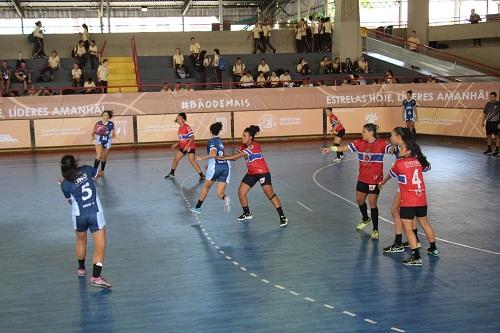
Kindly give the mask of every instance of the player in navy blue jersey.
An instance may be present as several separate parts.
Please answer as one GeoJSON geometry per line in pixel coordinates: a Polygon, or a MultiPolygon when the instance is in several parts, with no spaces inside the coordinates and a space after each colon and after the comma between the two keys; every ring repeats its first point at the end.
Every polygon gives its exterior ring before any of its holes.
{"type": "Polygon", "coordinates": [[[415,137],[416,133],[415,126],[415,122],[417,119],[417,105],[416,100],[412,98],[412,92],[410,89],[406,94],[406,99],[402,102],[403,108],[403,118],[406,123],[407,128],[411,131],[414,137],[415,137]]]}
{"type": "Polygon", "coordinates": [[[61,166],[62,178],[58,177],[58,182],[65,197],[72,207],[72,216],[73,224],[76,234],[76,254],[79,266],[76,272],[77,276],[82,277],[86,276],[85,259],[86,255],[87,229],[91,232],[95,245],[93,260],[93,274],[89,281],[90,285],[103,288],[111,288],[111,284],[104,279],[101,275],[105,252],[106,243],[105,220],[102,208],[93,179],[97,174],[97,169],[87,165],[79,166],[74,156],[70,155],[64,155],[61,160],[61,166]]]}
{"type": "Polygon", "coordinates": [[[225,194],[225,189],[230,180],[230,163],[225,160],[219,160],[215,158],[224,156],[224,146],[219,134],[223,127],[221,122],[215,122],[210,127],[210,131],[213,137],[208,141],[207,150],[207,156],[197,158],[198,161],[208,160],[208,166],[204,186],[202,187],[196,207],[191,210],[193,213],[200,214],[202,205],[207,196],[210,189],[214,182],[218,182],[217,191],[217,196],[224,201],[224,209],[227,214],[230,209],[230,197],[225,194]]]}
{"type": "Polygon", "coordinates": [[[113,116],[113,111],[102,111],[102,120],[98,121],[95,125],[92,133],[92,137],[95,141],[96,157],[94,164],[94,168],[98,169],[100,163],[101,168],[96,177],[103,177],[106,164],[106,161],[109,150],[111,147],[112,139],[115,135],[115,131],[114,124],[111,120],[113,116]]]}

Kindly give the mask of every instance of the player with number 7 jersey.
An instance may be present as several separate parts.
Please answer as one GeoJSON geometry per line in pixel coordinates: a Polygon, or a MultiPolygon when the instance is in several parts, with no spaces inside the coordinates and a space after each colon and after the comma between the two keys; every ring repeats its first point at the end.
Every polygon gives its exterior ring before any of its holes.
{"type": "Polygon", "coordinates": [[[93,274],[89,281],[90,285],[102,288],[111,288],[111,284],[104,279],[101,275],[103,265],[106,242],[105,224],[106,224],[101,204],[97,193],[95,184],[93,179],[97,174],[97,169],[87,165],[79,166],[74,156],[70,155],[65,155],[61,160],[61,171],[63,178],[58,178],[58,182],[65,197],[72,207],[72,217],[73,225],[76,235],[76,254],[78,262],[77,277],[84,277],[86,274],[85,263],[87,236],[87,231],[90,230],[95,244],[95,249],[93,257],[93,274]]]}

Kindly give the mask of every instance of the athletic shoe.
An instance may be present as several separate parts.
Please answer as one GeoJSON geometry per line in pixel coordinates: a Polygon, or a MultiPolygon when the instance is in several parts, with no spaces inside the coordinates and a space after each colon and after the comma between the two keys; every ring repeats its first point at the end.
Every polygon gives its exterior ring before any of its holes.
{"type": "Polygon", "coordinates": [[[403,264],[409,266],[422,266],[423,264],[423,260],[421,258],[417,259],[416,259],[412,256],[411,256],[404,260],[403,259],[403,264]]]}
{"type": "Polygon", "coordinates": [[[206,178],[204,175],[202,176],[200,176],[199,181],[200,183],[205,182],[206,178]]]}
{"type": "Polygon", "coordinates": [[[498,156],[499,154],[499,150],[497,150],[499,149],[495,150],[495,152],[490,155],[494,156],[498,156]]]}
{"type": "Polygon", "coordinates": [[[174,179],[175,178],[175,174],[171,173],[167,174],[164,178],[167,179],[171,178],[169,179],[174,179]]]}
{"type": "Polygon", "coordinates": [[[336,158],[332,160],[332,163],[338,163],[342,161],[342,159],[340,158],[336,158]]]}
{"type": "Polygon", "coordinates": [[[240,221],[249,220],[253,218],[252,214],[250,213],[248,214],[244,213],[237,218],[240,221]]]}
{"type": "Polygon", "coordinates": [[[280,219],[280,227],[286,227],[288,224],[288,220],[285,216],[281,216],[280,219]]]}
{"type": "Polygon", "coordinates": [[[230,211],[230,197],[226,195],[224,199],[224,209],[225,213],[229,213],[230,211]]]}
{"type": "Polygon", "coordinates": [[[482,153],[485,155],[488,155],[492,153],[492,150],[490,149],[488,149],[482,153]]]}
{"type": "Polygon", "coordinates": [[[100,170],[97,175],[97,177],[104,177],[104,171],[102,170],[100,170]]]}
{"type": "Polygon", "coordinates": [[[85,269],[77,269],[76,274],[78,277],[82,277],[86,276],[87,273],[85,269]]]}
{"type": "Polygon", "coordinates": [[[393,245],[383,248],[384,253],[399,253],[404,252],[404,247],[403,245],[399,245],[395,243],[391,244],[393,245]]]}
{"type": "Polygon", "coordinates": [[[198,215],[201,214],[202,210],[201,212],[201,208],[192,208],[189,210],[193,213],[198,215]]]}
{"type": "Polygon", "coordinates": [[[358,230],[359,231],[364,229],[368,224],[372,222],[370,218],[369,218],[365,220],[362,220],[358,225],[357,223],[356,230],[358,230]]]}
{"type": "Polygon", "coordinates": [[[101,276],[96,278],[95,277],[91,277],[89,280],[89,285],[96,287],[108,289],[112,287],[113,286],[102,277],[101,276]]]}
{"type": "Polygon", "coordinates": [[[371,235],[371,239],[374,240],[379,240],[379,231],[377,230],[373,230],[371,235]]]}
{"type": "Polygon", "coordinates": [[[439,250],[436,248],[433,250],[430,249],[432,248],[428,248],[427,251],[428,254],[431,255],[438,257],[440,254],[439,250]]]}
{"type": "MultiPolygon", "coordinates": [[[[406,242],[402,243],[402,246],[405,248],[410,248],[409,242],[406,242]]],[[[421,248],[421,242],[419,241],[417,241],[417,248],[421,248]]]]}

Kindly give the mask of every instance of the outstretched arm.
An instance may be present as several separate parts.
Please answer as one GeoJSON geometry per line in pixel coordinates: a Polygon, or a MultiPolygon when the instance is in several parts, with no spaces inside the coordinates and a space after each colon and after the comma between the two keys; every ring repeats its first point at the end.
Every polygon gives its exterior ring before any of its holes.
{"type": "Polygon", "coordinates": [[[211,148],[210,151],[209,155],[208,155],[201,157],[197,157],[197,160],[200,161],[206,160],[208,159],[215,158],[217,155],[217,149],[215,148],[211,148]]]}
{"type": "Polygon", "coordinates": [[[321,149],[323,155],[325,155],[330,152],[345,152],[350,151],[350,148],[347,146],[333,146],[332,144],[332,146],[324,148],[321,149]]]}
{"type": "Polygon", "coordinates": [[[217,159],[220,160],[227,160],[234,161],[239,159],[245,157],[245,152],[241,151],[237,153],[232,155],[226,156],[218,156],[217,159]]]}

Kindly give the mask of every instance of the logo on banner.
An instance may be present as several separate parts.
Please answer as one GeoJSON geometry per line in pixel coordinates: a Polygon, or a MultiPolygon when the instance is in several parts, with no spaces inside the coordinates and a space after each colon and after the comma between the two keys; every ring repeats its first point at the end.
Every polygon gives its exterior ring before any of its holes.
{"type": "Polygon", "coordinates": [[[0,134],[0,143],[15,143],[19,141],[17,138],[13,138],[10,134],[0,134]]]}
{"type": "Polygon", "coordinates": [[[367,113],[365,117],[365,121],[368,123],[372,123],[376,124],[378,120],[378,117],[376,113],[367,113]]]}
{"type": "Polygon", "coordinates": [[[126,120],[117,120],[119,121],[114,121],[116,135],[122,136],[126,136],[127,135],[128,125],[128,121],[126,120]]]}
{"type": "Polygon", "coordinates": [[[275,118],[272,114],[268,113],[265,114],[259,118],[259,127],[264,130],[273,130],[277,127],[277,123],[275,118]]]}

